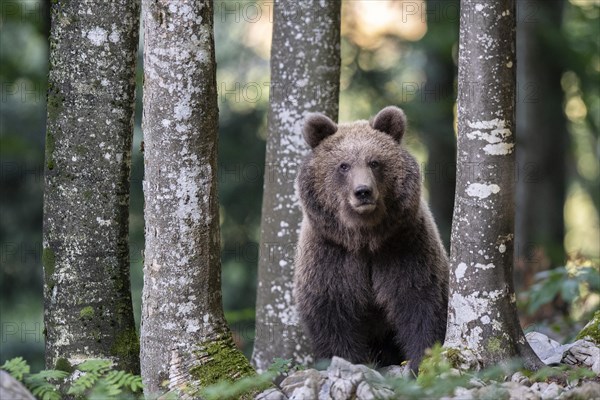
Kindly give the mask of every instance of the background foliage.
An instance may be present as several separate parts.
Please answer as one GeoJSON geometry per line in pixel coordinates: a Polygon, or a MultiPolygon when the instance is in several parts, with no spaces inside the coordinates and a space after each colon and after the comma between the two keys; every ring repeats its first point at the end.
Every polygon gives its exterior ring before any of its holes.
{"type": "MultiPolygon", "coordinates": [[[[43,366],[42,276],[41,259],[42,196],[49,19],[49,0],[1,0],[0,15],[0,363],[20,354],[37,371],[43,366]]],[[[405,107],[412,126],[405,141],[423,167],[448,137],[452,149],[458,20],[456,1],[432,1],[424,2],[407,1],[350,1],[343,2],[340,121],[368,118],[389,103],[405,107]],[[429,137],[435,129],[435,122],[441,120],[445,138],[429,137]]],[[[224,308],[239,345],[249,356],[255,331],[253,325],[263,178],[265,174],[264,158],[269,81],[269,57],[273,2],[227,1],[215,3],[215,31],[220,115],[219,182],[221,213],[224,308]]],[[[562,21],[560,25],[544,24],[541,7],[533,7],[528,15],[531,23],[538,23],[544,38],[550,43],[562,43],[543,55],[547,62],[562,62],[562,103],[569,136],[568,159],[568,195],[564,206],[565,241],[553,244],[571,256],[567,266],[528,280],[535,285],[522,295],[524,322],[539,330],[552,330],[559,340],[577,330],[576,321],[586,319],[599,302],[597,279],[600,242],[598,211],[600,202],[599,177],[600,67],[599,38],[600,3],[595,0],[562,1],[562,21]],[[575,271],[581,266],[588,266],[592,273],[575,271]],[[576,313],[569,304],[579,302],[576,313]]],[[[143,223],[141,129],[142,56],[138,63],[138,94],[132,172],[130,230],[132,287],[136,319],[139,324],[142,275],[143,223]]],[[[453,187],[452,170],[430,169],[424,180],[429,189],[438,179],[453,187]]],[[[538,266],[533,271],[557,265],[546,262],[543,247],[530,261],[538,266]]],[[[450,219],[437,217],[444,238],[449,239],[450,219]]],[[[549,141],[558,133],[546,132],[549,141]]]]}

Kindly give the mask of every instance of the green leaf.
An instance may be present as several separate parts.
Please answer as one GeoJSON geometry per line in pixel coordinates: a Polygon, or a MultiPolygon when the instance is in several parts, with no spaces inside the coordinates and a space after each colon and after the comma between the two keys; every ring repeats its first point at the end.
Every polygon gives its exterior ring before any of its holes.
{"type": "Polygon", "coordinates": [[[591,291],[600,292],[600,271],[594,268],[590,267],[586,267],[579,269],[579,270],[576,276],[579,282],[583,282],[588,284],[591,291]]]}
{"type": "Polygon", "coordinates": [[[579,294],[579,284],[576,280],[568,279],[563,282],[561,289],[561,296],[564,301],[568,303],[572,303],[579,294]]]}
{"type": "Polygon", "coordinates": [[[82,395],[89,389],[95,385],[99,377],[97,373],[91,371],[82,375],[74,381],[72,385],[69,389],[67,393],[77,395],[82,395]]]}
{"type": "Polygon", "coordinates": [[[130,387],[131,392],[135,393],[140,392],[142,391],[144,386],[143,385],[141,377],[137,376],[135,376],[134,379],[131,380],[129,384],[129,389],[130,387]]]}
{"type": "Polygon", "coordinates": [[[17,380],[22,381],[25,374],[29,374],[30,368],[26,361],[21,357],[17,357],[10,360],[7,360],[0,368],[5,370],[12,376],[17,380]]]}
{"type": "Polygon", "coordinates": [[[532,314],[536,312],[541,306],[550,302],[554,299],[559,292],[562,284],[561,275],[550,275],[550,277],[544,284],[537,287],[532,287],[531,292],[530,290],[531,295],[528,309],[528,313],[532,314]]]}
{"type": "Polygon", "coordinates": [[[36,377],[47,380],[55,379],[57,380],[61,380],[65,378],[70,375],[70,374],[64,371],[56,370],[43,370],[38,373],[31,375],[32,378],[36,377]]]}
{"type": "Polygon", "coordinates": [[[100,359],[90,359],[83,362],[75,367],[79,370],[83,372],[87,372],[104,373],[108,371],[112,368],[113,364],[112,360],[100,359]]]}
{"type": "Polygon", "coordinates": [[[274,358],[273,363],[268,367],[268,371],[277,373],[278,374],[286,373],[290,371],[292,364],[293,359],[274,358]]]}

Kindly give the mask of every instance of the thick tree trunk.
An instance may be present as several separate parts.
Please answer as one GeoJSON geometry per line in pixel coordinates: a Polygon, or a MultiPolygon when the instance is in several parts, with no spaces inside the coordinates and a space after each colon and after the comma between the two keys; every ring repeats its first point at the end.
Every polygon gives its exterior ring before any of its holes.
{"type": "Polygon", "coordinates": [[[516,280],[518,287],[526,271],[529,276],[546,268],[536,249],[542,249],[555,266],[564,262],[564,204],[566,193],[566,159],[568,140],[565,117],[562,109],[563,93],[561,86],[562,62],[551,51],[558,44],[549,38],[546,32],[560,29],[563,4],[561,0],[547,1],[533,0],[519,3],[517,8],[518,22],[517,53],[518,57],[517,80],[519,91],[517,102],[517,152],[518,178],[516,186],[516,218],[515,247],[517,263],[516,280]]]}
{"type": "Polygon", "coordinates": [[[145,71],[143,125],[145,149],[145,250],[141,342],[142,376],[147,394],[169,390],[181,395],[185,386],[190,390],[211,384],[220,379],[233,379],[254,373],[249,363],[235,347],[222,310],[219,217],[217,189],[217,139],[218,117],[213,27],[213,5],[211,1],[173,0],[159,2],[143,0],[143,17],[145,33],[144,52],[144,67],[145,71]],[[160,385],[168,380],[166,388],[160,385]]]}
{"type": "Polygon", "coordinates": [[[534,369],[542,365],[526,341],[517,316],[516,299],[512,280],[514,240],[514,138],[515,78],[515,0],[504,0],[496,2],[480,2],[476,0],[462,0],[459,55],[458,142],[458,161],[456,195],[451,244],[451,263],[448,325],[445,346],[471,350],[485,367],[516,356],[522,357],[527,367],[534,369]]]}
{"type": "Polygon", "coordinates": [[[134,0],[122,0],[109,3],[96,2],[92,6],[81,2],[53,2],[50,44],[50,63],[47,118],[43,256],[45,279],[44,296],[45,300],[46,368],[55,368],[56,364],[79,363],[88,358],[110,358],[121,368],[131,371],[139,371],[138,341],[133,318],[129,276],[128,223],[130,161],[135,95],[135,74],[139,21],[139,3],[134,0]]]}
{"type": "Polygon", "coordinates": [[[301,130],[304,117],[308,112],[320,111],[336,121],[338,114],[340,63],[340,1],[316,1],[294,2],[277,0],[274,6],[274,22],[271,61],[271,86],[261,231],[261,235],[256,313],[256,336],[252,362],[259,371],[265,370],[273,361],[274,357],[291,358],[296,362],[304,364],[311,362],[310,349],[299,325],[293,298],[293,261],[302,213],[294,189],[294,181],[299,163],[308,150],[302,138],[301,130]]]}

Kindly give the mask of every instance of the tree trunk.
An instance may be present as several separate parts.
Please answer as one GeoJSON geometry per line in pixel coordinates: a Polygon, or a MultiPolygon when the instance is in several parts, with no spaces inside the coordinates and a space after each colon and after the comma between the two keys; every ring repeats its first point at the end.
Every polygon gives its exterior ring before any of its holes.
{"type": "MultiPolygon", "coordinates": [[[[454,115],[453,110],[455,98],[454,94],[455,68],[452,52],[453,47],[458,37],[458,27],[455,20],[451,18],[441,18],[433,16],[428,20],[428,31],[422,42],[427,59],[424,68],[426,76],[426,82],[421,91],[419,99],[422,116],[422,136],[428,152],[427,164],[423,170],[424,179],[428,189],[430,207],[438,227],[445,246],[449,248],[454,198],[456,171],[456,138],[454,132],[454,115]]],[[[427,4],[433,11],[441,7],[445,10],[459,10],[459,0],[447,0],[442,3],[438,0],[429,0],[427,4]]]]}
{"type": "Polygon", "coordinates": [[[254,373],[249,363],[235,347],[222,310],[219,217],[217,189],[217,141],[218,117],[213,25],[213,5],[212,1],[171,0],[159,2],[143,0],[143,17],[145,33],[144,52],[144,102],[143,117],[145,172],[144,188],[145,208],[145,249],[141,341],[142,376],[147,394],[168,390],[181,395],[205,386],[225,378],[233,379],[254,373]],[[168,386],[162,387],[163,381],[168,381],[168,386]]]}
{"type": "Polygon", "coordinates": [[[534,273],[547,268],[536,249],[542,249],[555,266],[564,262],[564,215],[563,211],[566,194],[566,159],[568,140],[565,117],[562,109],[563,93],[560,82],[562,74],[561,61],[552,51],[557,44],[547,32],[559,31],[561,23],[563,1],[558,0],[550,1],[533,0],[519,3],[517,8],[518,22],[517,52],[518,56],[517,80],[519,91],[517,102],[517,156],[518,176],[516,187],[516,219],[515,246],[517,262],[516,279],[518,288],[523,282],[524,274],[531,277],[534,273]]]}
{"type": "Polygon", "coordinates": [[[483,366],[489,366],[516,356],[522,357],[527,368],[535,369],[543,365],[526,341],[517,316],[516,299],[512,280],[514,240],[514,175],[515,41],[515,0],[504,0],[496,2],[480,2],[476,0],[461,0],[459,63],[458,133],[458,159],[456,195],[451,244],[451,263],[448,325],[445,346],[471,350],[483,366]]]}
{"type": "Polygon", "coordinates": [[[74,364],[89,358],[109,358],[116,362],[117,368],[139,372],[139,346],[134,322],[130,292],[128,234],[130,162],[135,96],[135,72],[139,23],[139,3],[132,0],[120,0],[109,3],[53,2],[52,9],[49,85],[48,89],[43,249],[46,347],[46,368],[55,368],[57,364],[65,365],[65,361],[74,364]]]}
{"type": "Polygon", "coordinates": [[[274,357],[291,358],[298,363],[305,364],[312,361],[309,346],[299,324],[293,298],[293,260],[301,218],[301,213],[294,188],[294,181],[299,163],[308,150],[302,138],[301,130],[304,117],[309,112],[320,111],[336,121],[338,114],[340,63],[340,1],[323,1],[289,2],[278,0],[274,6],[274,22],[271,59],[271,86],[261,231],[256,316],[256,336],[252,362],[259,371],[264,371],[273,361],[274,357]]]}

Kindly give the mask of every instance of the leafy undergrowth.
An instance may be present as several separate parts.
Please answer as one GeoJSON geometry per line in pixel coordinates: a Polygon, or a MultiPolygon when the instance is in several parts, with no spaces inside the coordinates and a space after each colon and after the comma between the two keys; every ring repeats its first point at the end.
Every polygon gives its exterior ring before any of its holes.
{"type": "MultiPolygon", "coordinates": [[[[429,351],[421,366],[417,379],[397,377],[386,377],[384,382],[378,382],[377,386],[384,385],[392,390],[399,398],[409,400],[427,398],[434,399],[453,395],[457,388],[477,388],[488,387],[491,394],[500,389],[499,385],[518,372],[531,383],[540,382],[555,382],[562,386],[575,386],[581,381],[597,379],[596,375],[587,368],[574,368],[564,365],[557,367],[546,367],[534,372],[524,370],[518,360],[512,360],[502,364],[479,371],[465,371],[453,367],[454,361],[448,350],[438,345],[429,351]]],[[[36,398],[44,400],[60,400],[66,395],[76,399],[106,400],[111,399],[143,399],[141,377],[112,369],[113,365],[110,360],[89,360],[76,366],[74,374],[58,370],[45,370],[31,375],[29,365],[20,357],[8,361],[0,367],[25,385],[36,398]]],[[[241,379],[235,382],[223,381],[202,389],[202,398],[206,400],[238,399],[249,393],[268,389],[277,376],[287,376],[305,367],[292,365],[292,360],[276,359],[267,371],[258,375],[241,379]]],[[[170,392],[167,398],[176,400],[177,396],[170,392]]]]}
{"type": "Polygon", "coordinates": [[[533,329],[547,334],[551,332],[554,339],[560,342],[569,342],[574,340],[582,325],[589,321],[600,304],[600,270],[598,262],[585,259],[578,256],[567,260],[566,265],[536,273],[533,284],[526,290],[518,294],[519,298],[518,304],[521,312],[525,319],[534,322],[533,329]]]}
{"type": "MultiPolygon", "coordinates": [[[[502,382],[508,381],[517,371],[532,384],[536,382],[557,383],[562,386],[574,386],[585,380],[593,380],[597,374],[586,368],[575,368],[564,365],[556,367],[546,367],[534,372],[523,369],[520,360],[511,360],[499,365],[478,371],[467,371],[454,368],[448,350],[437,345],[429,352],[421,365],[417,379],[398,377],[386,377],[383,384],[392,390],[401,399],[414,400],[426,398],[435,399],[447,396],[452,396],[459,387],[467,389],[489,387],[491,394],[496,390],[501,390],[499,386],[502,382]]],[[[241,394],[262,388],[276,376],[292,374],[298,367],[293,367],[290,360],[276,359],[275,363],[270,367],[268,371],[255,377],[241,380],[233,383],[229,382],[223,382],[206,388],[203,394],[207,400],[226,399],[235,399],[241,394]]],[[[382,382],[378,382],[375,386],[381,386],[382,382]]]]}
{"type": "MultiPolygon", "coordinates": [[[[43,400],[60,400],[66,395],[76,399],[105,400],[130,399],[135,400],[144,398],[142,380],[140,376],[112,369],[113,364],[110,360],[94,359],[85,361],[75,367],[75,373],[58,370],[44,370],[34,374],[30,373],[30,367],[21,356],[7,361],[0,368],[6,371],[17,380],[21,382],[36,398],[43,400]]],[[[286,375],[302,368],[301,366],[292,366],[291,360],[276,359],[264,374],[242,378],[233,383],[229,380],[225,380],[201,389],[202,398],[206,400],[215,400],[238,399],[248,393],[264,390],[273,385],[273,381],[277,376],[286,375]]],[[[166,395],[165,399],[176,400],[177,395],[171,392],[166,395]]]]}
{"type": "Polygon", "coordinates": [[[394,391],[404,399],[438,398],[453,395],[456,389],[460,387],[467,389],[485,387],[496,388],[503,382],[509,381],[514,374],[518,372],[531,383],[540,382],[550,383],[555,382],[562,386],[574,386],[583,380],[595,378],[596,374],[589,369],[580,367],[571,367],[567,365],[562,365],[554,367],[545,367],[537,371],[533,372],[523,368],[522,363],[519,359],[509,360],[501,364],[478,371],[461,370],[453,367],[453,360],[452,351],[437,345],[430,349],[419,370],[419,375],[416,380],[395,378],[387,381],[394,391]]]}
{"type": "Polygon", "coordinates": [[[274,361],[264,373],[254,376],[242,378],[233,383],[229,381],[222,381],[218,383],[202,389],[202,398],[208,400],[219,400],[238,399],[245,394],[267,389],[273,385],[272,383],[277,376],[286,376],[305,367],[297,365],[292,365],[292,360],[288,359],[276,358],[274,361]]]}
{"type": "Polygon", "coordinates": [[[7,361],[0,368],[6,371],[25,386],[36,398],[43,400],[60,400],[66,396],[77,399],[104,400],[115,399],[143,399],[142,391],[143,387],[141,377],[119,370],[114,370],[112,361],[99,359],[87,360],[76,366],[73,373],[60,370],[44,370],[34,374],[30,373],[30,367],[21,356],[7,361]]]}

